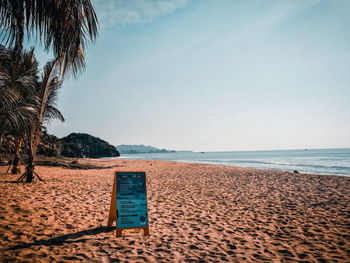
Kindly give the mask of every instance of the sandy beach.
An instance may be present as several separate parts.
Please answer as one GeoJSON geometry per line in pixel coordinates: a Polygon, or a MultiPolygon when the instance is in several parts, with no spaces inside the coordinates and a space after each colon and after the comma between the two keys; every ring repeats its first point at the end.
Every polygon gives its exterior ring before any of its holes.
{"type": "Polygon", "coordinates": [[[75,261],[94,262],[225,262],[277,262],[281,261],[314,262],[350,262],[350,177],[298,174],[283,172],[198,164],[156,161],[98,160],[82,159],[78,162],[91,163],[109,168],[84,170],[42,166],[37,166],[36,170],[47,183],[37,181],[31,184],[13,182],[19,175],[3,175],[7,167],[0,167],[0,262],[22,261],[31,262],[75,261]],[[129,171],[147,171],[148,205],[151,236],[145,236],[131,231],[121,238],[115,237],[115,229],[106,227],[109,210],[114,170],[129,171]]]}

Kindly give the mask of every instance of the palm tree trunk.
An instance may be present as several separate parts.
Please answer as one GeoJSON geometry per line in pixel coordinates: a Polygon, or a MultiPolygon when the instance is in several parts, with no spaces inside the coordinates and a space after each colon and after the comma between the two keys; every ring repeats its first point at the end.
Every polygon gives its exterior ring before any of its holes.
{"type": "Polygon", "coordinates": [[[33,132],[33,127],[30,127],[28,131],[28,159],[26,165],[26,169],[25,174],[27,184],[28,183],[33,182],[34,178],[34,174],[35,162],[34,164],[35,153],[33,154],[34,139],[33,132]]]}
{"type": "Polygon", "coordinates": [[[28,156],[29,159],[27,164],[26,167],[26,182],[28,183],[33,182],[34,178],[34,167],[35,169],[34,159],[31,153],[30,156],[28,156]]]}
{"type": "MultiPolygon", "coordinates": [[[[24,9],[23,5],[19,4],[15,11],[16,12],[15,16],[17,20],[17,26],[15,43],[14,50],[14,59],[17,63],[17,68],[14,70],[19,70],[18,68],[20,63],[22,51],[23,51],[24,28],[24,9]]],[[[22,141],[20,137],[16,137],[16,150],[15,157],[13,161],[12,175],[13,174],[17,174],[21,172],[20,165],[19,167],[20,161],[20,157],[19,153],[22,141]]]]}
{"type": "Polygon", "coordinates": [[[18,136],[16,139],[16,150],[14,159],[12,164],[13,166],[12,171],[11,169],[12,174],[16,174],[21,173],[20,162],[20,154],[19,154],[22,142],[22,139],[18,136]]]}
{"type": "Polygon", "coordinates": [[[27,183],[33,182],[34,178],[34,171],[35,165],[34,161],[33,148],[33,127],[28,127],[26,130],[25,134],[26,148],[27,157],[26,162],[26,167],[25,171],[17,181],[18,182],[20,182],[25,179],[27,183]]]}

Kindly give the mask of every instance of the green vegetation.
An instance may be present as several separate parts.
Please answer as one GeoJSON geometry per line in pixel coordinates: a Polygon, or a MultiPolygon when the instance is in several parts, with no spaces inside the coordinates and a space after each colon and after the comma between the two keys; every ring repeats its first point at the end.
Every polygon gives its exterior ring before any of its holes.
{"type": "Polygon", "coordinates": [[[60,139],[55,136],[47,134],[46,132],[43,132],[41,143],[38,148],[38,154],[49,157],[64,157],[81,158],[85,157],[89,158],[112,157],[116,157],[121,156],[117,150],[114,146],[103,140],[97,137],[88,134],[82,133],[72,133],[67,136],[60,139]]]}
{"type": "Polygon", "coordinates": [[[33,181],[35,172],[35,157],[44,126],[48,124],[50,119],[57,118],[63,121],[63,115],[54,107],[57,99],[57,91],[61,87],[64,76],[69,72],[73,72],[74,77],[85,65],[84,50],[88,42],[95,40],[97,33],[97,18],[90,0],[79,1],[65,0],[49,0],[45,1],[37,0],[28,1],[24,0],[0,0],[0,42],[0,73],[0,149],[6,149],[5,143],[13,143],[15,155],[12,162],[13,167],[12,172],[19,173],[19,163],[21,159],[25,160],[26,172],[20,177],[18,181],[25,179],[27,183],[33,181]],[[43,42],[46,50],[53,50],[54,59],[47,63],[41,72],[38,69],[38,64],[34,56],[34,48],[27,52],[23,48],[23,42],[25,34],[29,37],[33,36],[43,42]],[[21,149],[24,149],[25,158],[21,158],[21,149]]]}
{"type": "Polygon", "coordinates": [[[71,70],[75,74],[86,65],[83,52],[89,42],[95,40],[97,35],[97,18],[92,4],[90,0],[30,0],[0,0],[0,36],[0,40],[10,47],[14,48],[15,58],[20,58],[23,48],[23,41],[25,36],[39,38],[41,43],[43,43],[46,51],[53,50],[54,59],[58,60],[63,75],[71,70]]]}
{"type": "Polygon", "coordinates": [[[99,138],[92,136],[88,134],[80,133],[71,133],[71,134],[61,139],[62,144],[62,148],[61,155],[68,157],[88,157],[92,158],[107,157],[115,157],[120,155],[116,148],[105,141],[99,138]]]}
{"type": "Polygon", "coordinates": [[[1,106],[0,111],[0,125],[2,128],[0,131],[0,138],[7,136],[13,136],[15,141],[15,155],[13,161],[13,166],[12,173],[16,173],[20,172],[19,165],[21,159],[20,155],[21,145],[24,144],[26,168],[23,178],[27,178],[27,181],[32,182],[34,170],[35,165],[34,161],[38,144],[39,144],[43,125],[51,119],[56,118],[64,121],[62,114],[55,106],[59,89],[61,84],[58,73],[57,64],[53,61],[49,61],[41,72],[38,69],[38,63],[34,56],[34,49],[28,52],[24,52],[19,61],[13,60],[15,53],[14,49],[7,49],[0,46],[0,74],[1,78],[0,87],[1,92],[0,95],[1,106]]]}

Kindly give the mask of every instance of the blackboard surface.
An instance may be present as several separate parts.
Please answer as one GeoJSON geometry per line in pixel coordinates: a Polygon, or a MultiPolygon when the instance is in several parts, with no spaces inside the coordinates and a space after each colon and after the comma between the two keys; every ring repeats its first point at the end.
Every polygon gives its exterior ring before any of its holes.
{"type": "Polygon", "coordinates": [[[148,226],[147,200],[146,185],[146,176],[145,172],[116,172],[116,194],[117,224],[117,228],[125,228],[144,227],[148,226]]]}

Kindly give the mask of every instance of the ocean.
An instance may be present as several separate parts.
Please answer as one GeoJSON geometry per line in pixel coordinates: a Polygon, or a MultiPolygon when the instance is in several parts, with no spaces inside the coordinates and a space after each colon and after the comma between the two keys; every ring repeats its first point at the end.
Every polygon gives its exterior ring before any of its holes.
{"type": "Polygon", "coordinates": [[[304,173],[343,175],[350,176],[350,148],[344,149],[319,149],[297,150],[281,150],[259,151],[243,151],[221,152],[206,152],[202,153],[196,152],[155,153],[143,154],[123,154],[120,158],[135,160],[158,160],[200,163],[254,168],[274,170],[292,171],[296,170],[302,173],[304,173]]]}

